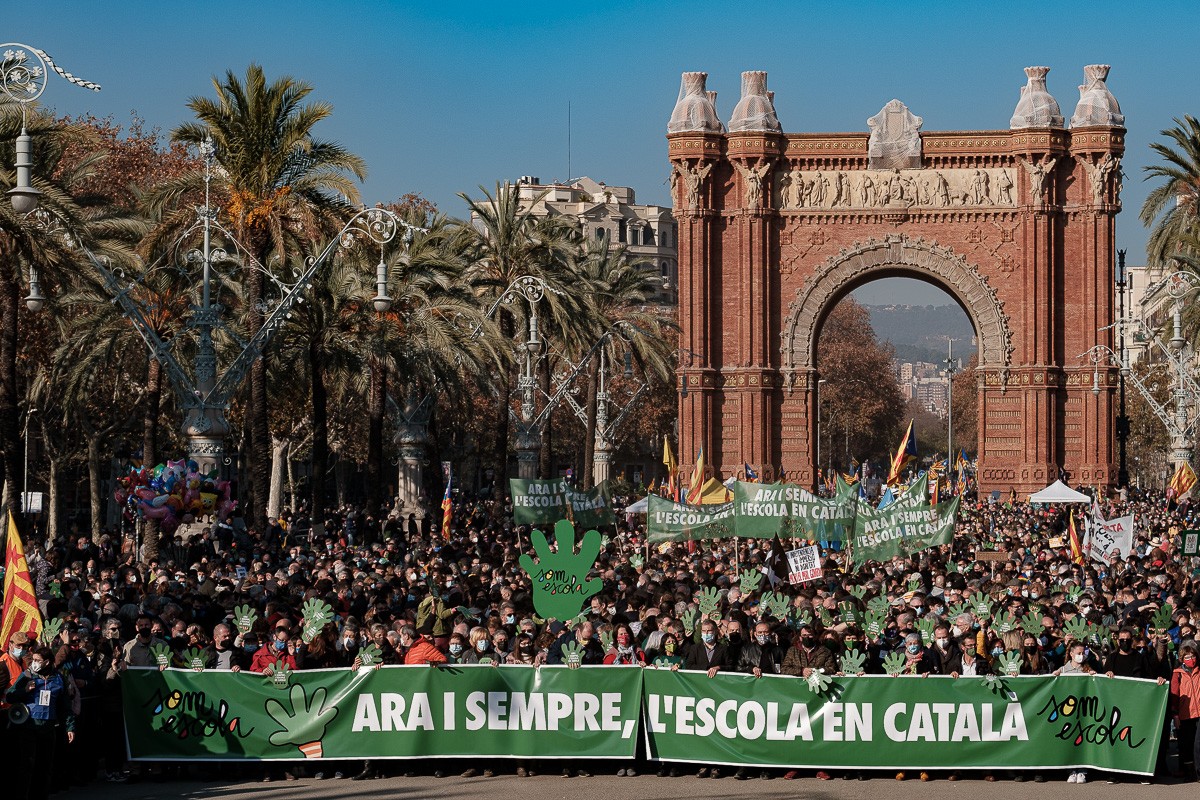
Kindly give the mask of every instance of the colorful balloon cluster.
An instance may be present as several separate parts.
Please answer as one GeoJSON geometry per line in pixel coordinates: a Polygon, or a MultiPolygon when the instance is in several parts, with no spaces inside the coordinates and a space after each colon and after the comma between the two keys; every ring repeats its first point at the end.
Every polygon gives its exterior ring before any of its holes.
{"type": "Polygon", "coordinates": [[[218,472],[214,469],[206,475],[198,472],[198,463],[181,459],[152,467],[131,467],[128,475],[118,480],[118,487],[114,492],[115,499],[140,518],[159,520],[161,530],[169,536],[182,524],[193,523],[197,517],[216,515],[218,519],[225,519],[237,506],[237,501],[230,499],[230,481],[216,479],[218,472]]]}

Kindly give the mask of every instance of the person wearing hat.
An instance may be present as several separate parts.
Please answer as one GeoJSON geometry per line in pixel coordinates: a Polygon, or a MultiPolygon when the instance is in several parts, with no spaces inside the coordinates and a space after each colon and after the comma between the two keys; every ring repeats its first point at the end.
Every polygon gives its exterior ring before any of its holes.
{"type": "Polygon", "coordinates": [[[73,744],[75,736],[75,692],[73,682],[54,666],[55,656],[50,648],[42,646],[32,649],[29,658],[29,667],[20,673],[4,694],[4,698],[9,704],[21,703],[28,709],[28,719],[18,725],[18,744],[16,769],[5,786],[15,791],[13,796],[42,800],[49,796],[52,782],[58,773],[55,767],[58,726],[64,726],[66,744],[73,744]]]}
{"type": "Polygon", "coordinates": [[[24,631],[14,631],[9,637],[5,650],[0,656],[4,669],[0,671],[0,743],[3,747],[3,752],[16,752],[17,743],[17,728],[7,723],[7,714],[11,705],[4,696],[8,689],[16,684],[17,679],[25,669],[27,661],[26,654],[29,648],[30,638],[24,631]]]}

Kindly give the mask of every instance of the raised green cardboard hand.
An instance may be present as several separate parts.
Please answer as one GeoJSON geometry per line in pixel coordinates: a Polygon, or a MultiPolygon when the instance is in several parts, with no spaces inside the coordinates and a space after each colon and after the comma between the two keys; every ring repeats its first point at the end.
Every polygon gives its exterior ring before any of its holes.
{"type": "Polygon", "coordinates": [[[912,578],[908,580],[907,586],[908,590],[915,592],[921,588],[921,582],[920,578],[912,578]]]}
{"type": "Polygon", "coordinates": [[[1014,616],[1008,612],[1002,611],[995,616],[992,627],[997,633],[1004,634],[1014,630],[1017,626],[1017,622],[1014,616]]]}
{"type": "Polygon", "coordinates": [[[1009,651],[997,657],[997,672],[1008,677],[1014,677],[1020,674],[1021,660],[1021,654],[1016,651],[1009,651]]]}
{"type": "Polygon", "coordinates": [[[760,599],[760,611],[764,614],[779,619],[783,619],[786,617],[789,604],[788,599],[782,594],[775,592],[765,592],[760,599]]]}
{"type": "Polygon", "coordinates": [[[629,561],[630,565],[636,570],[640,570],[644,564],[644,558],[640,553],[636,553],[630,556],[629,561]]]}
{"type": "Polygon", "coordinates": [[[1063,625],[1063,632],[1070,635],[1079,642],[1085,642],[1090,634],[1090,627],[1085,621],[1078,617],[1074,617],[1063,625]]]}
{"type": "Polygon", "coordinates": [[[1021,617],[1021,627],[1025,634],[1036,638],[1041,636],[1045,629],[1043,621],[1043,614],[1032,611],[1021,617]]]}
{"type": "Polygon", "coordinates": [[[588,572],[593,568],[601,547],[601,534],[595,530],[586,531],[577,553],[573,551],[576,538],[574,526],[568,520],[560,520],[555,525],[555,536],[558,547],[557,552],[552,552],[544,534],[536,528],[531,534],[534,550],[538,558],[537,563],[527,554],[520,555],[520,564],[532,580],[534,608],[541,617],[567,620],[577,615],[586,601],[602,589],[602,581],[598,579],[587,579],[588,572]]]}
{"type": "Polygon", "coordinates": [[[831,676],[825,673],[824,669],[813,669],[805,679],[809,689],[815,694],[821,695],[827,692],[830,688],[833,682],[831,676]]]}
{"type": "Polygon", "coordinates": [[[1066,589],[1066,599],[1073,604],[1077,604],[1083,592],[1083,587],[1078,585],[1073,585],[1066,589]]]}
{"type": "Polygon", "coordinates": [[[1172,605],[1168,603],[1160,607],[1153,616],[1151,622],[1151,626],[1158,635],[1162,635],[1167,630],[1172,627],[1172,619],[1174,611],[1172,605]]]}
{"type": "Polygon", "coordinates": [[[565,644],[561,648],[565,664],[570,668],[577,668],[581,666],[583,650],[578,642],[574,639],[565,644]]]}
{"type": "Polygon", "coordinates": [[[924,617],[917,621],[917,628],[920,633],[923,645],[927,647],[931,645],[933,641],[936,623],[931,617],[924,617]]]}
{"type": "Polygon", "coordinates": [[[193,647],[186,650],[182,653],[182,661],[185,666],[197,672],[201,672],[204,670],[206,661],[204,651],[199,648],[193,647]]]}
{"type": "Polygon", "coordinates": [[[896,676],[902,673],[905,667],[905,658],[903,654],[899,652],[892,652],[882,660],[882,665],[886,674],[890,676],[896,676]]]}
{"type": "Polygon", "coordinates": [[[168,645],[164,644],[155,644],[149,648],[152,657],[156,665],[161,668],[171,666],[172,654],[168,645]]]}
{"type": "Polygon", "coordinates": [[[948,609],[948,616],[952,621],[964,614],[968,613],[972,610],[968,602],[961,602],[951,605],[948,609]]]}
{"type": "Polygon", "coordinates": [[[295,745],[306,758],[320,758],[323,754],[321,742],[329,725],[338,713],[337,706],[325,706],[327,692],[325,687],[316,687],[311,696],[307,696],[303,684],[292,685],[289,692],[290,708],[274,698],[268,699],[264,705],[267,713],[281,728],[269,735],[271,745],[280,746],[295,745]]]}
{"type": "Polygon", "coordinates": [[[991,616],[992,612],[992,607],[989,598],[981,592],[977,592],[968,598],[969,604],[969,609],[976,617],[981,622],[988,620],[991,616]]]}
{"type": "Polygon", "coordinates": [[[234,622],[239,634],[244,635],[251,631],[258,618],[257,610],[246,604],[234,608],[234,622]]]}
{"type": "Polygon", "coordinates": [[[605,653],[612,649],[614,640],[612,631],[608,630],[600,632],[600,640],[602,648],[605,653]]]}
{"type": "Polygon", "coordinates": [[[699,615],[696,609],[688,608],[681,617],[681,621],[684,629],[685,635],[690,637],[694,632],[699,615]]]}
{"type": "Polygon", "coordinates": [[[813,618],[810,609],[793,609],[787,618],[787,623],[790,628],[794,630],[798,630],[803,627],[811,624],[813,618]]]}
{"type": "Polygon", "coordinates": [[[333,609],[329,603],[319,598],[309,598],[301,608],[303,617],[301,638],[304,643],[310,643],[333,618],[333,609]]]}
{"type": "Polygon", "coordinates": [[[839,668],[840,672],[845,675],[857,675],[865,671],[866,654],[856,649],[852,649],[845,652],[841,657],[839,668]]]}
{"type": "Polygon", "coordinates": [[[882,634],[886,623],[886,614],[873,610],[867,612],[864,630],[867,636],[873,640],[878,640],[882,634]]]}
{"type": "Polygon", "coordinates": [[[39,639],[40,643],[45,646],[50,647],[61,631],[63,627],[63,620],[59,618],[54,618],[45,621],[39,639]]]}
{"type": "Polygon", "coordinates": [[[888,611],[889,605],[887,598],[883,595],[877,595],[867,602],[867,606],[868,610],[874,613],[882,615],[886,615],[888,611]]]}
{"type": "Polygon", "coordinates": [[[866,586],[862,585],[857,585],[850,587],[849,591],[851,595],[860,600],[864,599],[867,592],[866,586]]]}
{"type": "Polygon", "coordinates": [[[706,587],[699,593],[698,602],[700,613],[704,619],[718,620],[720,615],[718,611],[721,599],[720,592],[716,587],[706,587]]]}
{"type": "Polygon", "coordinates": [[[264,678],[268,679],[273,686],[280,689],[288,687],[292,673],[292,671],[286,662],[278,661],[265,667],[263,673],[264,678]]]}
{"type": "Polygon", "coordinates": [[[382,652],[378,645],[372,643],[360,650],[357,656],[360,662],[361,667],[373,667],[381,661],[382,657],[382,652]]]}
{"type": "Polygon", "coordinates": [[[823,604],[818,607],[817,613],[822,623],[823,627],[828,628],[833,626],[834,622],[832,613],[823,604]]]}
{"type": "Polygon", "coordinates": [[[848,601],[844,601],[839,604],[839,609],[841,620],[848,625],[856,627],[861,619],[861,613],[855,605],[848,601]]]}
{"type": "Polygon", "coordinates": [[[763,578],[763,573],[757,570],[742,570],[739,576],[739,589],[744,596],[758,590],[763,578]]]}

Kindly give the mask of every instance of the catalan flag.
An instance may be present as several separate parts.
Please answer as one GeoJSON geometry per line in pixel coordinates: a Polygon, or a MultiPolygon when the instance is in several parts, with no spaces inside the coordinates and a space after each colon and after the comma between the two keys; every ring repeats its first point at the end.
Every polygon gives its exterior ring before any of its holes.
{"type": "Polygon", "coordinates": [[[695,467],[687,495],[687,503],[693,505],[700,505],[702,500],[703,493],[705,466],[703,447],[701,447],[697,456],[695,467]]]}
{"type": "Polygon", "coordinates": [[[19,534],[10,511],[7,536],[2,614],[0,618],[0,646],[6,646],[11,634],[15,632],[24,632],[34,639],[41,637],[42,619],[19,534]]]}
{"type": "Polygon", "coordinates": [[[1085,563],[1084,552],[1077,528],[1074,511],[1072,511],[1069,520],[1068,534],[1071,553],[1071,560],[1075,563],[1081,565],[1085,563]]]}
{"type": "Polygon", "coordinates": [[[676,503],[680,502],[680,489],[678,477],[678,464],[670,446],[668,437],[664,436],[664,448],[662,462],[667,468],[668,475],[666,485],[668,489],[668,497],[676,503]]]}
{"type": "Polygon", "coordinates": [[[452,474],[448,474],[443,500],[441,506],[443,510],[442,529],[443,538],[448,540],[450,536],[450,531],[452,519],[452,498],[451,494],[452,474]]]}
{"type": "Polygon", "coordinates": [[[760,481],[759,475],[749,464],[744,462],[744,469],[746,481],[752,483],[756,483],[760,481]]]}
{"type": "Polygon", "coordinates": [[[1177,500],[1188,494],[1197,482],[1197,474],[1188,462],[1182,461],[1171,480],[1167,490],[1168,497],[1177,500]]]}
{"type": "Polygon", "coordinates": [[[916,459],[917,451],[912,419],[892,461],[886,484],[892,486],[899,483],[904,469],[908,463],[916,459]]]}
{"type": "Polygon", "coordinates": [[[960,449],[959,455],[956,461],[955,469],[957,473],[957,485],[956,492],[959,496],[965,493],[967,486],[967,475],[966,473],[968,465],[964,450],[960,449]]]}

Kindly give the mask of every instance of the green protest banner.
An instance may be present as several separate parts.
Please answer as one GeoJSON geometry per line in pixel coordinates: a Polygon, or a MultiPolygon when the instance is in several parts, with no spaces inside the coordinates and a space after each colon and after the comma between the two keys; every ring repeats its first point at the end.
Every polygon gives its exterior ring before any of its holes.
{"type": "Polygon", "coordinates": [[[1040,676],[984,679],[862,677],[803,679],[719,674],[710,680],[705,673],[646,669],[643,690],[649,754],[652,758],[671,761],[770,767],[925,769],[946,768],[1092,768],[1152,775],[1166,708],[1167,688],[1149,681],[1091,676],[1040,676]]]}
{"type": "Polygon", "coordinates": [[[130,669],[121,675],[128,749],[134,760],[296,760],[318,758],[518,757],[632,758],[635,750],[640,704],[641,669],[626,667],[444,667],[414,666],[293,672],[282,687],[260,675],[243,672],[130,669]]]}
{"type": "Polygon", "coordinates": [[[882,510],[860,511],[855,520],[852,553],[854,562],[860,564],[869,561],[884,561],[898,555],[908,555],[931,547],[950,543],[953,539],[959,498],[936,505],[914,505],[895,503],[882,510]]]}
{"type": "Polygon", "coordinates": [[[822,541],[841,541],[851,533],[856,510],[853,502],[847,498],[823,499],[795,484],[783,483],[765,484],[738,482],[733,485],[735,524],[735,535],[745,538],[772,538],[776,536],[822,541]]]}
{"type": "Polygon", "coordinates": [[[512,497],[514,522],[518,524],[539,525],[552,525],[560,519],[570,518],[580,529],[615,525],[615,515],[611,509],[609,493],[606,483],[589,490],[576,490],[560,478],[551,480],[524,479],[510,479],[510,492],[512,497]]]}
{"type": "Polygon", "coordinates": [[[718,505],[694,506],[677,503],[650,493],[648,497],[647,516],[647,535],[649,544],[670,542],[724,538],[733,536],[733,502],[718,505]]]}

